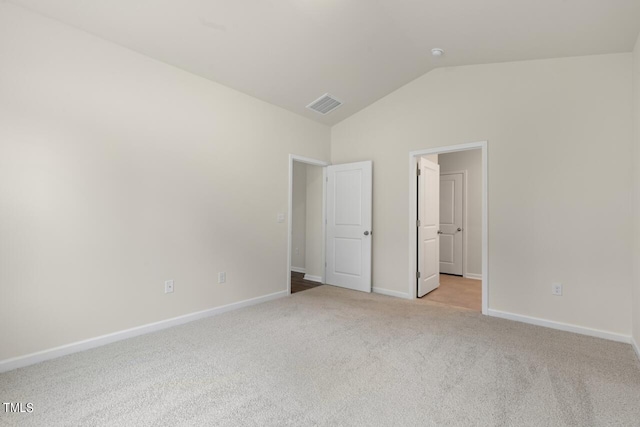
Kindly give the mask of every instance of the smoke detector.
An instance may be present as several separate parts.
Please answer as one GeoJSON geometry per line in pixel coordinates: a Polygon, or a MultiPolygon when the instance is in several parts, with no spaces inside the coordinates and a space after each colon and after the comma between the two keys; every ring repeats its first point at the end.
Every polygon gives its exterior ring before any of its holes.
{"type": "Polygon", "coordinates": [[[432,56],[436,57],[440,57],[444,55],[444,50],[440,48],[434,48],[431,50],[432,56]]]}
{"type": "Polygon", "coordinates": [[[343,103],[337,99],[330,94],[326,93],[305,107],[323,115],[325,115],[340,107],[343,103]]]}

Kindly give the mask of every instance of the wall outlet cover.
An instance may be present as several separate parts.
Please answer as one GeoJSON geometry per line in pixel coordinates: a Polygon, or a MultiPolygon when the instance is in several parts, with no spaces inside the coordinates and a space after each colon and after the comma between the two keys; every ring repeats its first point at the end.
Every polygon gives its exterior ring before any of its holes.
{"type": "Polygon", "coordinates": [[[173,293],[174,291],[174,280],[169,280],[165,281],[165,293],[173,293]]]}

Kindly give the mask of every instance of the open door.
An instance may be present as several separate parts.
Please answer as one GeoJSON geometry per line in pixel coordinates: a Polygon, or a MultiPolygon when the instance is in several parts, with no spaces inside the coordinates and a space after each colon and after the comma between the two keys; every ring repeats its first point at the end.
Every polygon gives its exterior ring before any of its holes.
{"type": "Polygon", "coordinates": [[[439,287],[439,202],[440,180],[440,166],[424,158],[420,158],[418,166],[418,248],[418,277],[417,296],[421,297],[439,287]]]}
{"type": "Polygon", "coordinates": [[[327,166],[327,188],[326,263],[326,280],[328,284],[365,292],[371,292],[371,259],[372,237],[372,161],[364,161],[355,163],[327,166]]]}

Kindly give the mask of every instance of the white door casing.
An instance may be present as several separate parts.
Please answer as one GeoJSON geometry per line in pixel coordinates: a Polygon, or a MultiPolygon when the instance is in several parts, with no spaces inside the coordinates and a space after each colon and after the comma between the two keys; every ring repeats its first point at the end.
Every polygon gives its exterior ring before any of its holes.
{"type": "Polygon", "coordinates": [[[371,293],[371,266],[372,228],[372,161],[364,161],[355,163],[327,166],[327,206],[326,245],[327,255],[326,280],[328,284],[371,293]]]}
{"type": "Polygon", "coordinates": [[[462,173],[454,173],[452,174],[441,174],[440,179],[440,269],[441,273],[457,275],[463,275],[463,235],[464,231],[463,226],[463,189],[464,181],[462,173]]]}
{"type": "Polygon", "coordinates": [[[422,157],[419,160],[418,170],[421,172],[418,178],[418,269],[419,274],[417,290],[417,296],[421,297],[439,287],[439,214],[440,166],[422,157]]]}

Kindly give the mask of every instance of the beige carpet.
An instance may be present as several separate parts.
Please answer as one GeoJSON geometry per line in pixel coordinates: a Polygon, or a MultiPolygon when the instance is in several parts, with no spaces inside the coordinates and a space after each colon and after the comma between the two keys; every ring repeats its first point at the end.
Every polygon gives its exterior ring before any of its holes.
{"type": "Polygon", "coordinates": [[[325,426],[350,425],[387,426],[473,425],[484,426],[568,426],[640,425],[640,363],[628,345],[487,317],[474,312],[323,286],[281,299],[28,367],[0,375],[0,401],[5,402],[33,402],[33,414],[0,414],[0,425],[111,425],[134,426],[159,425],[325,426]]]}

